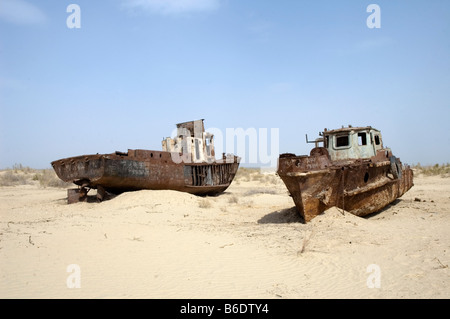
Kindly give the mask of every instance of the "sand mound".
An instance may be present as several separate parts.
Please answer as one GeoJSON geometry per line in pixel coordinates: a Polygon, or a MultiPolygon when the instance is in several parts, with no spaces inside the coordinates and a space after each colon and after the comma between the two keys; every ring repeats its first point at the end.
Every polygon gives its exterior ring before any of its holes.
{"type": "Polygon", "coordinates": [[[119,195],[110,200],[100,203],[101,209],[109,209],[130,210],[140,208],[142,208],[149,212],[184,211],[186,207],[196,207],[202,198],[191,194],[181,192],[168,190],[140,190],[142,191],[127,192],[119,195]]]}
{"type": "Polygon", "coordinates": [[[334,223],[338,222],[343,223],[363,223],[366,219],[354,215],[349,212],[342,209],[334,206],[326,210],[321,214],[313,219],[311,223],[315,224],[320,223],[334,223]]]}

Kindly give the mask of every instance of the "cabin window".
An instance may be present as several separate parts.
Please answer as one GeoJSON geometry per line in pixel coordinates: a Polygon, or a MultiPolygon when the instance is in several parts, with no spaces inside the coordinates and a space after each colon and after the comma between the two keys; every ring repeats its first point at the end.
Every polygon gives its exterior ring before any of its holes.
{"type": "Polygon", "coordinates": [[[380,139],[379,135],[375,135],[374,137],[376,146],[377,145],[380,145],[380,139]]]}
{"type": "Polygon", "coordinates": [[[358,133],[358,144],[359,146],[366,145],[367,145],[367,134],[364,132],[360,132],[362,133],[358,133]]]}
{"type": "Polygon", "coordinates": [[[336,139],[336,147],[342,147],[349,146],[349,137],[348,135],[345,135],[341,136],[337,136],[336,139]]]}
{"type": "Polygon", "coordinates": [[[195,145],[196,159],[200,159],[200,154],[199,143],[198,139],[195,139],[195,145]]]}
{"type": "Polygon", "coordinates": [[[206,152],[208,156],[211,156],[211,142],[209,138],[206,138],[205,141],[206,152]]]}

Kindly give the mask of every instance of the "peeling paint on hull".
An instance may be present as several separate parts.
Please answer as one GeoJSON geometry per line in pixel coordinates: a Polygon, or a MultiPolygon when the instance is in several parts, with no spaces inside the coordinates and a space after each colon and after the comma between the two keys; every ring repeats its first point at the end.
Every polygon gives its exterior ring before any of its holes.
{"type": "Polygon", "coordinates": [[[409,166],[402,164],[399,158],[395,158],[389,149],[379,148],[374,156],[368,158],[332,159],[327,149],[323,147],[315,147],[311,152],[311,156],[299,156],[287,153],[279,156],[277,173],[285,184],[294,202],[297,209],[306,223],[332,206],[336,206],[358,216],[365,216],[380,210],[400,197],[413,186],[413,172],[409,166]]]}
{"type": "Polygon", "coordinates": [[[238,158],[234,157],[233,161],[222,160],[211,163],[176,163],[172,161],[170,152],[166,152],[143,150],[129,150],[127,154],[119,153],[90,155],[86,155],[58,160],[51,163],[58,177],[67,182],[72,182],[80,187],[97,189],[100,185],[106,191],[116,194],[121,192],[145,189],[158,190],[176,190],[198,195],[213,195],[225,191],[231,183],[239,166],[238,158]]]}
{"type": "Polygon", "coordinates": [[[220,160],[215,160],[214,142],[212,134],[205,132],[203,120],[197,120],[177,124],[177,138],[167,138],[162,141],[163,151],[131,149],[126,152],[118,152],[107,154],[84,155],[57,160],[52,162],[52,166],[59,178],[66,182],[72,182],[80,187],[68,190],[68,203],[87,200],[87,194],[90,189],[97,189],[97,200],[102,201],[109,193],[116,194],[128,191],[147,189],[152,190],[173,190],[191,193],[197,195],[214,195],[224,191],[229,187],[238,169],[240,158],[231,154],[223,154],[220,160]]]}

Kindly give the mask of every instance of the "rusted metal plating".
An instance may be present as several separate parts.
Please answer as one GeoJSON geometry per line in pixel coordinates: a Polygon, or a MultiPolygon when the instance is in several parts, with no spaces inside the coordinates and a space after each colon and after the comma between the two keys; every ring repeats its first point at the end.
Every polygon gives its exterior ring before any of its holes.
{"type": "Polygon", "coordinates": [[[277,173],[283,181],[290,193],[299,212],[307,222],[334,205],[360,217],[378,211],[401,196],[413,186],[413,173],[409,166],[401,163],[400,159],[395,157],[390,149],[383,147],[381,132],[371,127],[349,127],[333,130],[325,130],[319,134],[323,137],[314,141],[316,146],[311,151],[309,156],[298,156],[289,153],[281,154],[279,158],[277,173]]]}
{"type": "Polygon", "coordinates": [[[146,189],[161,190],[165,189],[181,191],[199,195],[212,195],[225,191],[231,183],[238,168],[240,158],[231,154],[223,155],[221,159],[216,160],[214,150],[213,135],[204,131],[203,120],[188,122],[177,124],[177,135],[175,139],[167,138],[162,141],[163,151],[130,149],[126,152],[118,152],[107,154],[85,155],[57,160],[51,163],[58,177],[67,182],[72,182],[80,188],[68,190],[68,203],[87,200],[87,192],[92,188],[97,189],[97,198],[100,202],[110,194],[116,194],[126,191],[146,189]]]}

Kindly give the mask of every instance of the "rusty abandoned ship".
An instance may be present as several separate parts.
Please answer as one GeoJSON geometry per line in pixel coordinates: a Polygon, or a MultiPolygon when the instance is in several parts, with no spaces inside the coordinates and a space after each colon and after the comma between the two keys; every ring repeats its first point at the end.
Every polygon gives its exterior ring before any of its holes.
{"type": "Polygon", "coordinates": [[[68,203],[87,201],[87,195],[90,189],[97,189],[97,200],[101,201],[111,194],[119,194],[126,191],[132,191],[145,189],[154,190],[173,190],[191,193],[197,195],[214,195],[225,191],[231,183],[238,169],[240,158],[234,155],[222,153],[222,159],[216,160],[215,155],[213,135],[205,131],[203,119],[177,124],[177,136],[173,138],[168,137],[162,140],[162,151],[135,149],[130,149],[126,152],[118,152],[107,154],[85,155],[61,159],[51,162],[52,166],[59,178],[66,182],[72,182],[79,187],[75,189],[68,189],[68,203]]]}
{"type": "Polygon", "coordinates": [[[332,130],[325,129],[315,141],[308,141],[307,135],[305,140],[309,143],[315,143],[315,147],[310,151],[310,156],[299,156],[289,153],[280,154],[279,159],[277,173],[285,184],[294,202],[297,209],[306,223],[332,206],[336,206],[357,216],[364,216],[378,211],[400,197],[413,186],[413,173],[409,165],[403,165],[399,158],[395,157],[390,148],[383,147],[381,132],[369,126],[365,127],[354,127],[350,126],[332,130]]]}

